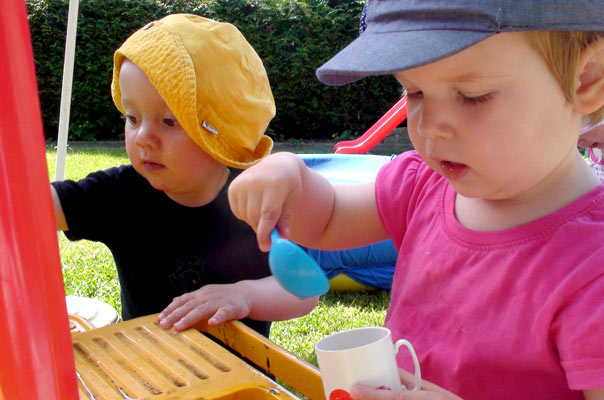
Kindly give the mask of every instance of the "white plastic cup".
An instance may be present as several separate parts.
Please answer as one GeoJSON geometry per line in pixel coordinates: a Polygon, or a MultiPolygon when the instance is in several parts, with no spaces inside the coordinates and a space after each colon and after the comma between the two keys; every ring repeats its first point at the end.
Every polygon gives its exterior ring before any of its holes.
{"type": "Polygon", "coordinates": [[[382,327],[365,327],[338,332],[323,339],[314,346],[321,374],[326,400],[341,399],[346,399],[354,385],[360,384],[375,388],[390,390],[407,390],[405,386],[401,384],[396,361],[396,355],[400,347],[404,345],[408,348],[413,360],[415,371],[415,386],[410,390],[419,390],[421,386],[421,374],[418,360],[411,343],[404,339],[399,339],[393,344],[390,329],[382,327]]]}

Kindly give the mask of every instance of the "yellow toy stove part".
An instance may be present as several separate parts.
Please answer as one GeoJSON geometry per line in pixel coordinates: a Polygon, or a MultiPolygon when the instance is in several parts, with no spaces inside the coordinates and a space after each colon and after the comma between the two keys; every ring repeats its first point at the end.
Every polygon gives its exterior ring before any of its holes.
{"type": "Polygon", "coordinates": [[[158,326],[155,314],[72,335],[80,399],[101,400],[199,400],[204,399],[231,400],[298,399],[293,394],[219,344],[223,343],[261,367],[271,365],[267,370],[311,399],[324,399],[320,377],[317,369],[287,352],[239,322],[234,322],[206,329],[207,335],[193,328],[179,333],[172,329],[164,330],[158,326]],[[280,377],[291,377],[295,382],[280,377]]]}
{"type": "Polygon", "coordinates": [[[325,400],[320,372],[316,367],[301,359],[256,332],[239,321],[233,321],[214,327],[210,327],[205,324],[199,324],[196,328],[209,334],[240,355],[265,371],[279,379],[311,400],[325,400]]]}
{"type": "Polygon", "coordinates": [[[351,292],[374,291],[378,289],[361,284],[344,274],[340,273],[329,280],[330,291],[340,291],[345,292],[349,291],[351,292]]]}

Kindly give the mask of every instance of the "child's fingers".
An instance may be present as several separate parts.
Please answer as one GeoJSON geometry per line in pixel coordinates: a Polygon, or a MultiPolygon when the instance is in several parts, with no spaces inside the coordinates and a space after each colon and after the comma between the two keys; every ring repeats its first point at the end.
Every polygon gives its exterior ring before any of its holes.
{"type": "Polygon", "coordinates": [[[183,316],[176,321],[173,325],[174,329],[178,331],[183,331],[203,320],[208,318],[214,311],[214,308],[207,307],[206,305],[198,305],[189,311],[183,316]]]}
{"type": "Polygon", "coordinates": [[[373,389],[362,385],[357,385],[352,388],[350,395],[352,399],[357,400],[403,400],[408,398],[402,396],[406,392],[397,391],[393,391],[373,389]]]}
{"type": "Polygon", "coordinates": [[[173,299],[171,303],[163,310],[159,313],[158,318],[160,320],[167,317],[167,316],[180,307],[188,301],[187,294],[180,296],[173,299]]]}
{"type": "Polygon", "coordinates": [[[258,245],[261,251],[265,252],[269,251],[272,245],[272,241],[270,235],[276,223],[276,219],[268,218],[261,218],[257,230],[257,235],[258,245]]]}
{"type": "MultiPolygon", "coordinates": [[[[229,204],[233,213],[238,219],[242,220],[252,227],[257,233],[262,217],[263,209],[263,205],[265,201],[265,197],[275,190],[269,187],[269,189],[260,189],[266,186],[262,184],[250,185],[242,178],[240,182],[233,181],[229,190],[229,204]]],[[[268,251],[267,247],[264,251],[268,251]]]]}
{"type": "Polygon", "coordinates": [[[190,301],[170,310],[166,309],[159,318],[159,327],[166,329],[173,326],[185,316],[191,312],[196,308],[194,302],[190,301]]]}
{"type": "MultiPolygon", "coordinates": [[[[422,391],[435,392],[441,393],[446,399],[460,399],[456,395],[426,380],[421,380],[421,387],[422,391]]],[[[409,371],[399,368],[399,375],[402,383],[408,388],[413,388],[415,385],[415,375],[409,371]]]]}
{"type": "Polygon", "coordinates": [[[395,391],[375,389],[360,385],[356,385],[351,391],[351,398],[354,400],[452,400],[457,398],[455,397],[448,397],[440,393],[421,390],[422,391],[395,391]]]}
{"type": "Polygon", "coordinates": [[[247,206],[246,197],[239,195],[235,192],[233,192],[229,187],[228,196],[229,204],[232,212],[235,217],[241,220],[246,221],[244,212],[247,210],[247,206]]]}
{"type": "MultiPolygon", "coordinates": [[[[415,387],[415,375],[404,369],[400,368],[398,370],[400,379],[402,384],[407,388],[411,388],[415,387]]],[[[430,387],[431,383],[426,381],[422,381],[421,384],[421,388],[423,389],[427,387],[430,387]]]]}
{"type": "Polygon", "coordinates": [[[284,232],[280,232],[280,236],[285,237],[285,233],[289,233],[289,219],[282,219],[282,215],[290,212],[283,209],[288,199],[290,193],[282,190],[271,190],[266,192],[265,196],[262,198],[262,202],[259,208],[260,210],[260,214],[256,231],[259,245],[262,251],[266,251],[270,250],[271,244],[270,234],[279,221],[279,228],[284,232]]]}
{"type": "Polygon", "coordinates": [[[241,207],[245,206],[245,210],[241,211],[245,217],[244,216],[244,221],[247,223],[257,232],[259,220],[260,220],[261,211],[263,199],[263,193],[250,193],[245,200],[245,204],[241,207]]]}
{"type": "Polygon", "coordinates": [[[297,205],[298,197],[298,190],[294,188],[288,195],[285,199],[281,210],[281,214],[278,223],[278,227],[282,238],[290,239],[290,223],[293,211],[297,205]]]}
{"type": "Polygon", "coordinates": [[[228,191],[229,204],[235,216],[249,224],[256,232],[259,246],[262,251],[269,251],[271,245],[270,236],[272,229],[279,223],[279,227],[289,236],[289,218],[281,219],[286,216],[291,214],[290,210],[296,202],[301,183],[300,178],[300,169],[304,164],[299,158],[289,153],[278,153],[269,156],[258,164],[249,168],[231,182],[228,191]]]}
{"type": "Polygon", "coordinates": [[[217,310],[213,307],[201,306],[196,308],[187,314],[176,323],[174,325],[175,330],[182,331],[196,324],[202,320],[208,318],[208,325],[215,326],[228,321],[240,319],[246,316],[241,314],[240,310],[235,307],[227,305],[218,308],[217,310]]]}
{"type": "Polygon", "coordinates": [[[237,318],[231,318],[228,311],[223,307],[221,307],[215,312],[213,316],[211,316],[208,320],[208,325],[211,326],[215,326],[220,324],[231,320],[236,319],[237,318]]]}
{"type": "MultiPolygon", "coordinates": [[[[417,391],[410,390],[404,391],[393,391],[376,389],[361,385],[354,386],[351,392],[351,397],[356,400],[446,400],[463,400],[454,394],[430,382],[423,380],[421,386],[421,390],[417,391]]],[[[415,378],[414,374],[399,368],[399,375],[403,384],[408,388],[413,388],[415,385],[415,378]]]]}
{"type": "Polygon", "coordinates": [[[244,173],[234,179],[227,190],[229,204],[232,212],[239,219],[244,221],[254,228],[256,225],[251,223],[248,213],[249,210],[247,201],[255,196],[255,191],[254,186],[250,186],[244,172],[244,173]]]}
{"type": "Polygon", "coordinates": [[[211,326],[219,325],[221,323],[233,320],[239,320],[246,317],[249,312],[241,303],[236,303],[232,304],[227,304],[218,308],[214,314],[209,318],[208,323],[211,326]]]}

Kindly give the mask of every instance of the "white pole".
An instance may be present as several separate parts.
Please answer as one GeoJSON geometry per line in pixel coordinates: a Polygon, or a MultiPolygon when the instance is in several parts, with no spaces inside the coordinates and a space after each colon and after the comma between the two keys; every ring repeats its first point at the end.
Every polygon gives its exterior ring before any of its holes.
{"type": "Polygon", "coordinates": [[[55,174],[55,180],[64,180],[69,121],[72,87],[75,48],[77,24],[79,0],[70,0],[69,5],[67,28],[63,74],[61,97],[59,126],[58,134],[56,163],[55,174]]]}

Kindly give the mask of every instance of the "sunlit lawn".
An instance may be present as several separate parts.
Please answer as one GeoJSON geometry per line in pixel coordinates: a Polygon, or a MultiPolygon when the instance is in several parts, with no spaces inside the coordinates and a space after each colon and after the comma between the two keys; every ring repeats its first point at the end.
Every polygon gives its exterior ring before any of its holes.
{"type": "MultiPolygon", "coordinates": [[[[318,306],[308,315],[292,320],[274,323],[271,332],[271,340],[300,357],[316,365],[316,359],[313,348],[315,343],[324,336],[339,330],[357,327],[383,324],[389,300],[389,293],[384,291],[343,293],[329,293],[323,296],[318,306]]],[[[60,249],[66,294],[97,298],[110,304],[121,312],[118,280],[113,259],[108,249],[102,244],[87,241],[69,242],[61,233],[60,238],[60,249]]],[[[79,179],[85,177],[89,172],[129,163],[124,149],[118,145],[74,144],[68,149],[65,179],[79,179]]],[[[50,178],[54,179],[56,155],[53,145],[48,145],[46,152],[50,178]]],[[[302,147],[295,149],[300,153],[309,153],[302,147]]]]}

